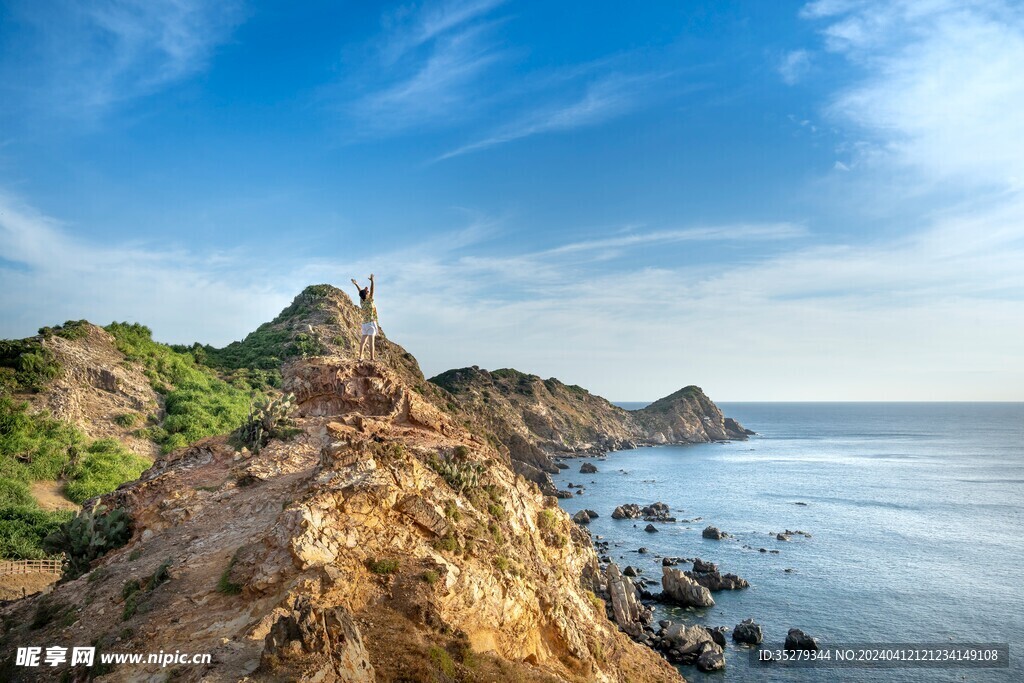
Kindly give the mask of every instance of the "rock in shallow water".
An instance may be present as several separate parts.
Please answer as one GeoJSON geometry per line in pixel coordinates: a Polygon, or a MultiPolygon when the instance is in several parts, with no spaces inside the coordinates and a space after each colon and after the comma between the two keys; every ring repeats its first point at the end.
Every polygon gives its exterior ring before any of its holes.
{"type": "Polygon", "coordinates": [[[662,585],[663,589],[663,599],[670,601],[683,606],[690,606],[698,608],[705,608],[714,606],[714,601],[708,589],[701,585],[681,571],[670,567],[663,567],[662,585]]]}
{"type": "Polygon", "coordinates": [[[581,465],[579,472],[588,474],[593,473],[597,473],[598,469],[592,463],[586,462],[581,465]]]}
{"type": "Polygon", "coordinates": [[[793,628],[788,631],[784,646],[785,650],[819,650],[817,640],[799,629],[793,628]]]}
{"type": "Polygon", "coordinates": [[[732,638],[737,642],[749,644],[758,644],[762,642],[763,638],[763,634],[762,627],[751,619],[746,619],[741,622],[733,629],[732,638]]]}

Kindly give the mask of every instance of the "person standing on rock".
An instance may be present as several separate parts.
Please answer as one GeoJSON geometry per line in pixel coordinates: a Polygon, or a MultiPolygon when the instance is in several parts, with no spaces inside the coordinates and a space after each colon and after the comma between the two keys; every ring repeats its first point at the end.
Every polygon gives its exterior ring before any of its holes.
{"type": "Polygon", "coordinates": [[[375,361],[375,337],[380,331],[377,311],[374,300],[375,286],[373,273],[369,277],[370,284],[368,288],[362,288],[354,278],[350,279],[359,292],[361,317],[362,322],[361,331],[361,340],[359,360],[363,360],[366,348],[369,343],[371,361],[375,361]]]}

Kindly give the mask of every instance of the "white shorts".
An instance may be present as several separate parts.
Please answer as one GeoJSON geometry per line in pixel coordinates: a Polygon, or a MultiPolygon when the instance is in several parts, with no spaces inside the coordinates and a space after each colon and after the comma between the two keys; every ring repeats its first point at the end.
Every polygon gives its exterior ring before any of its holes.
{"type": "Polygon", "coordinates": [[[378,332],[377,322],[369,322],[367,323],[362,323],[361,334],[364,336],[376,336],[378,332]]]}

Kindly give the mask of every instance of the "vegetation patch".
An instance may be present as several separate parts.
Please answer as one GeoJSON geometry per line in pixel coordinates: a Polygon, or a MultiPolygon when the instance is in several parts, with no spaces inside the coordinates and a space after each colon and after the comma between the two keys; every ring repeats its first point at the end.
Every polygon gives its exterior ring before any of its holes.
{"type": "Polygon", "coordinates": [[[455,664],[450,654],[445,649],[438,646],[431,646],[428,651],[428,657],[435,667],[445,676],[449,678],[453,678],[456,672],[455,668],[455,664]]]}
{"type": "Polygon", "coordinates": [[[254,386],[244,379],[236,378],[230,383],[221,379],[209,368],[199,364],[193,355],[154,341],[150,328],[139,324],[115,322],[104,328],[114,336],[117,347],[129,360],[141,363],[153,389],[165,397],[165,416],[162,423],[143,430],[143,435],[159,444],[164,453],[186,446],[202,438],[229,433],[240,427],[247,419],[254,386]]]}
{"type": "Polygon", "coordinates": [[[0,340],[0,394],[19,392],[38,392],[49,382],[60,374],[60,366],[52,352],[43,345],[39,338],[30,338],[21,340],[0,340]]]}
{"type": "Polygon", "coordinates": [[[216,591],[226,595],[237,595],[241,593],[243,588],[242,584],[236,583],[231,581],[231,572],[237,561],[237,553],[233,556],[228,565],[222,573],[219,578],[216,591]]]}
{"type": "Polygon", "coordinates": [[[125,481],[136,479],[149,464],[146,460],[132,453],[114,439],[91,441],[81,431],[69,424],[32,411],[28,403],[0,395],[0,556],[12,559],[38,559],[46,556],[42,541],[75,515],[69,511],[42,511],[30,491],[29,484],[39,480],[64,480],[64,494],[76,503],[112,490],[125,481]]]}
{"type": "Polygon", "coordinates": [[[399,561],[395,559],[371,559],[366,562],[366,565],[369,570],[375,574],[386,575],[394,573],[399,569],[399,561]]]}
{"type": "Polygon", "coordinates": [[[109,510],[104,506],[97,503],[90,509],[82,511],[76,516],[63,524],[43,540],[43,549],[53,554],[64,553],[68,560],[64,573],[64,579],[74,579],[89,571],[91,563],[108,552],[127,543],[131,535],[131,527],[129,515],[120,508],[109,510]]]}

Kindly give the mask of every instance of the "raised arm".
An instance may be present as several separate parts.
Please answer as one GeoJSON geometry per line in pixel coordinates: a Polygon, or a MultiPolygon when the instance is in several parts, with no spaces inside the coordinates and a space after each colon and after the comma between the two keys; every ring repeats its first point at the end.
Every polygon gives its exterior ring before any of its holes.
{"type": "Polygon", "coordinates": [[[357,288],[357,291],[361,291],[361,289],[357,281],[353,278],[352,277],[351,281],[353,285],[357,288]]]}
{"type": "Polygon", "coordinates": [[[373,300],[375,289],[374,275],[372,273],[369,277],[370,283],[370,290],[369,297],[373,300]]]}

